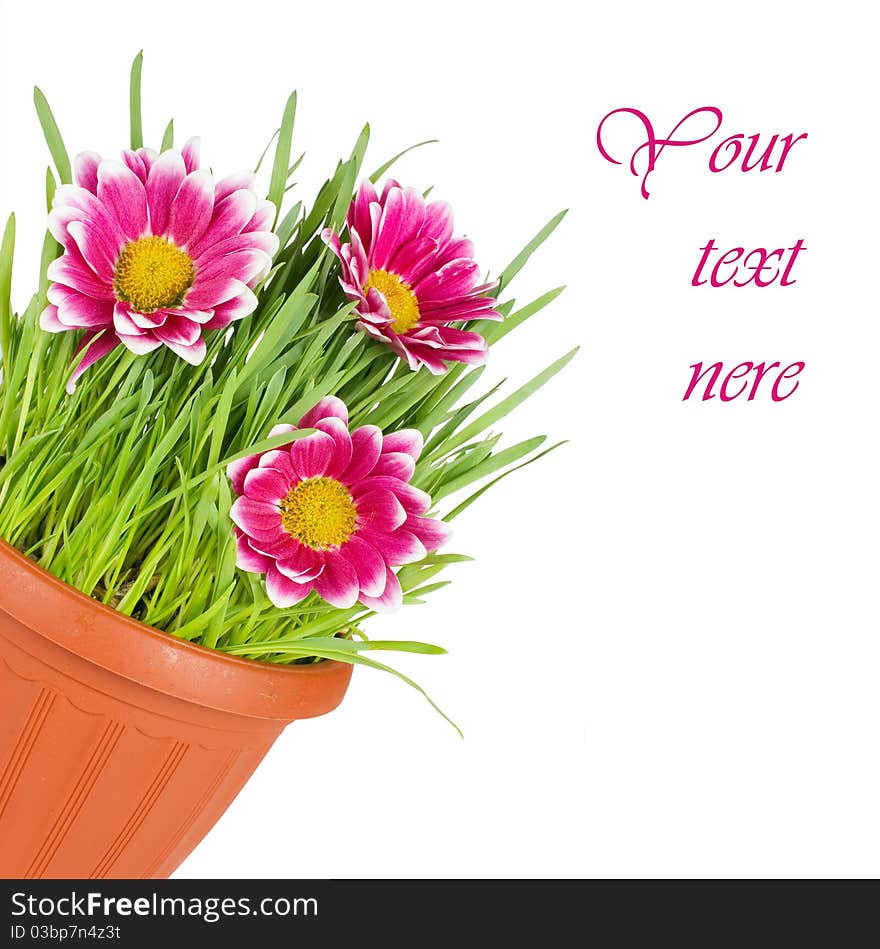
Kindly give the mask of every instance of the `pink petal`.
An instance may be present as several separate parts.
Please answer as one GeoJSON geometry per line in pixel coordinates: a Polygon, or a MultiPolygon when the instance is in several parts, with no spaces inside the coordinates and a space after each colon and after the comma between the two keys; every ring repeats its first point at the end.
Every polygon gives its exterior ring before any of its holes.
{"type": "Polygon", "coordinates": [[[255,294],[246,287],[244,292],[239,296],[220,304],[215,307],[212,318],[205,323],[205,329],[209,330],[225,328],[231,322],[243,319],[254,311],[259,303],[255,294]]]}
{"type": "Polygon", "coordinates": [[[258,454],[254,454],[233,461],[228,464],[226,469],[226,473],[232,484],[233,489],[238,496],[244,494],[244,481],[248,473],[259,464],[261,456],[258,454]]]}
{"type": "Polygon", "coordinates": [[[439,246],[434,238],[420,236],[401,245],[395,252],[389,263],[389,269],[410,286],[414,285],[433,269],[438,269],[439,265],[436,260],[436,253],[439,246]]]}
{"type": "Polygon", "coordinates": [[[292,464],[290,454],[290,450],[282,448],[277,450],[271,450],[263,453],[258,459],[259,466],[262,468],[277,470],[287,482],[289,487],[300,480],[295,471],[292,464]]]}
{"type": "Polygon", "coordinates": [[[388,475],[407,482],[412,478],[415,468],[415,461],[410,454],[403,452],[385,452],[381,456],[373,470],[372,475],[388,475]]]}
{"type": "Polygon", "coordinates": [[[136,325],[132,319],[128,303],[120,302],[115,305],[113,315],[113,324],[117,333],[133,337],[142,336],[146,338],[151,338],[149,332],[136,325]]]}
{"type": "Polygon", "coordinates": [[[334,461],[336,446],[333,438],[323,432],[316,433],[296,441],[291,448],[291,458],[294,469],[299,477],[305,480],[314,477],[323,476],[334,461]]]}
{"type": "Polygon", "coordinates": [[[57,306],[57,319],[68,328],[93,328],[110,326],[113,322],[113,302],[106,300],[97,300],[60,284],[52,284],[49,289],[47,295],[49,301],[57,306]]]}
{"type": "Polygon", "coordinates": [[[424,224],[421,233],[434,238],[442,245],[451,239],[453,232],[454,224],[452,208],[446,202],[436,201],[427,204],[424,224]]]}
{"type": "Polygon", "coordinates": [[[214,204],[213,180],[207,171],[194,171],[186,176],[171,204],[168,219],[167,232],[178,246],[186,248],[196,243],[204,233],[210,222],[214,204]]]}
{"type": "Polygon", "coordinates": [[[206,355],[206,345],[204,339],[199,337],[193,344],[186,344],[174,341],[166,340],[164,342],[167,347],[178,356],[191,365],[199,365],[204,359],[206,355]]]}
{"type": "Polygon", "coordinates": [[[136,311],[128,309],[126,314],[138,329],[144,331],[150,331],[163,326],[169,320],[169,313],[165,310],[158,310],[151,313],[140,313],[136,311]]]}
{"type": "Polygon", "coordinates": [[[95,152],[87,151],[78,154],[74,161],[74,179],[77,185],[84,188],[93,194],[97,194],[98,181],[97,170],[102,158],[95,152]]]}
{"type": "Polygon", "coordinates": [[[193,257],[198,263],[203,256],[216,249],[219,254],[223,249],[215,246],[236,236],[241,237],[241,231],[252,217],[257,203],[256,195],[252,191],[240,190],[234,192],[221,200],[218,195],[210,224],[201,238],[192,248],[193,257]]]}
{"type": "Polygon", "coordinates": [[[113,326],[117,333],[123,334],[127,336],[142,336],[146,339],[151,339],[150,331],[138,326],[131,317],[131,311],[127,303],[117,303],[113,310],[113,326]]]}
{"type": "MultiPolygon", "coordinates": [[[[217,183],[215,191],[216,201],[219,202],[234,192],[241,190],[249,191],[253,193],[256,187],[256,177],[254,173],[250,171],[242,171],[232,174],[222,179],[217,183]]],[[[249,219],[253,212],[252,210],[248,218],[249,219]]]]}
{"type": "Polygon", "coordinates": [[[358,290],[365,284],[369,275],[369,263],[366,250],[357,231],[351,230],[350,235],[350,243],[341,248],[341,256],[346,263],[352,279],[358,290]]]}
{"type": "Polygon", "coordinates": [[[386,490],[392,492],[409,512],[420,514],[429,509],[431,504],[431,498],[427,493],[395,477],[384,475],[373,475],[365,479],[352,489],[353,498],[357,499],[361,493],[368,493],[378,490],[386,490]]]}
{"type": "Polygon", "coordinates": [[[253,536],[276,532],[281,525],[280,515],[277,505],[255,500],[241,495],[233,503],[230,510],[230,516],[234,523],[247,534],[253,536]]]}
{"type": "Polygon", "coordinates": [[[49,303],[41,313],[40,318],[40,326],[43,330],[52,333],[68,331],[72,328],[59,321],[57,314],[57,307],[49,303]]]}
{"type": "Polygon", "coordinates": [[[324,558],[307,546],[296,542],[296,549],[291,551],[289,555],[277,561],[277,569],[284,575],[298,583],[305,583],[313,581],[323,572],[325,565],[324,558]]]}
{"type": "Polygon", "coordinates": [[[414,189],[398,189],[394,188],[387,196],[377,234],[372,244],[371,263],[374,268],[385,269],[399,246],[417,235],[425,219],[425,203],[420,194],[414,189]]]}
{"type": "Polygon", "coordinates": [[[382,448],[383,453],[390,453],[403,452],[410,455],[414,461],[418,460],[423,449],[424,441],[422,434],[417,429],[405,429],[387,434],[383,437],[382,448]]]}
{"type": "Polygon", "coordinates": [[[134,151],[128,150],[122,151],[122,161],[139,179],[145,185],[147,178],[147,170],[146,165],[142,157],[134,151]]]}
{"type": "Polygon", "coordinates": [[[387,573],[386,562],[378,550],[356,533],[341,547],[341,551],[354,568],[357,575],[359,587],[361,592],[371,596],[379,596],[385,588],[387,580],[387,573]]]}
{"type": "Polygon", "coordinates": [[[457,238],[450,241],[442,247],[440,254],[440,261],[442,266],[452,261],[463,258],[474,258],[474,245],[468,238],[457,238]]]}
{"type": "Polygon", "coordinates": [[[445,360],[463,363],[469,365],[483,365],[488,359],[488,349],[461,349],[454,347],[428,348],[417,342],[408,342],[408,346],[422,364],[427,366],[434,374],[441,374],[446,371],[446,366],[439,360],[445,360]]]}
{"type": "Polygon", "coordinates": [[[340,476],[340,480],[350,486],[358,482],[372,472],[381,453],[382,441],[382,434],[381,429],[374,425],[366,425],[357,429],[351,434],[352,448],[352,459],[346,471],[340,476]]]}
{"type": "Polygon", "coordinates": [[[344,402],[335,396],[330,396],[322,399],[299,420],[298,428],[312,428],[317,420],[331,417],[337,417],[348,427],[348,412],[344,402]]]}
{"type": "Polygon", "coordinates": [[[277,561],[292,558],[301,544],[284,530],[279,517],[279,521],[277,527],[255,533],[250,536],[251,546],[257,551],[263,553],[277,561]]]}
{"type": "Polygon", "coordinates": [[[250,545],[247,538],[244,534],[240,534],[237,539],[237,548],[236,565],[245,571],[259,574],[268,572],[273,562],[271,558],[254,550],[250,545]]]}
{"type": "Polygon", "coordinates": [[[357,602],[359,591],[358,577],[354,568],[339,551],[326,551],[324,570],[314,581],[314,588],[319,595],[330,604],[339,608],[349,608],[357,602]]]}
{"type": "Polygon", "coordinates": [[[474,352],[484,354],[487,349],[486,341],[477,333],[452,327],[442,326],[421,327],[413,336],[414,341],[428,341],[436,334],[434,342],[438,350],[474,352]]]}
{"type": "Polygon", "coordinates": [[[411,514],[405,523],[404,527],[418,537],[428,552],[433,552],[447,542],[452,532],[450,527],[438,519],[418,516],[411,514]]]}
{"type": "Polygon", "coordinates": [[[167,231],[171,206],[186,175],[185,165],[182,156],[174,150],[169,150],[160,155],[150,170],[146,185],[150,221],[152,233],[161,236],[167,231]]]}
{"type": "Polygon", "coordinates": [[[478,275],[478,266],[473,259],[458,259],[444,265],[439,271],[429,274],[412,288],[421,303],[440,302],[459,295],[466,294],[471,291],[478,275]]]}
{"type": "Polygon", "coordinates": [[[319,431],[324,432],[332,437],[335,443],[335,451],[333,460],[326,472],[327,477],[338,478],[345,471],[351,460],[353,451],[352,440],[346,425],[339,417],[332,416],[327,418],[317,420],[313,426],[319,431]]]}
{"type": "Polygon", "coordinates": [[[341,243],[338,235],[330,228],[326,228],[321,231],[321,239],[333,252],[336,256],[341,258],[341,243]]]}
{"type": "Polygon", "coordinates": [[[244,492],[246,496],[258,501],[274,504],[283,499],[287,494],[290,488],[290,481],[284,477],[277,469],[257,467],[250,470],[244,478],[244,492]]]}
{"type": "Polygon", "coordinates": [[[189,174],[197,170],[200,164],[200,137],[191,137],[184,145],[182,149],[182,156],[187,174],[189,174]]]}
{"type": "Polygon", "coordinates": [[[393,492],[386,490],[376,490],[367,493],[358,498],[356,502],[359,528],[374,528],[381,531],[390,532],[401,526],[406,521],[408,514],[406,510],[393,492]]]}
{"type": "Polygon", "coordinates": [[[68,232],[75,242],[78,249],[87,263],[95,272],[101,280],[106,282],[112,286],[115,264],[123,245],[116,242],[115,235],[100,231],[90,223],[74,221],[67,225],[68,232]]]}
{"type": "Polygon", "coordinates": [[[391,612],[399,608],[402,602],[402,590],[398,578],[392,571],[388,569],[386,586],[381,596],[374,598],[362,593],[359,598],[362,604],[375,612],[391,612]]]}
{"type": "Polygon", "coordinates": [[[370,318],[370,322],[376,325],[390,325],[392,322],[391,314],[384,296],[375,287],[371,287],[366,295],[366,300],[369,310],[369,315],[360,311],[364,316],[370,318]]]}
{"type": "Polygon", "coordinates": [[[198,323],[192,322],[184,317],[176,316],[170,316],[164,324],[154,329],[154,336],[169,346],[177,345],[189,350],[201,339],[201,327],[198,323]]]}
{"type": "MultiPolygon", "coordinates": [[[[150,148],[142,147],[135,152],[143,164],[147,178],[153,165],[159,156],[156,151],[150,148]]],[[[144,180],[146,182],[146,176],[144,180]]]]}
{"type": "Polygon", "coordinates": [[[470,296],[464,296],[440,303],[429,302],[422,305],[420,312],[420,324],[441,323],[446,323],[479,319],[498,320],[504,319],[499,312],[493,309],[494,299],[490,297],[470,296]]]}
{"type": "Polygon", "coordinates": [[[413,533],[403,528],[398,529],[391,532],[385,532],[366,527],[358,532],[361,537],[380,552],[390,566],[417,562],[425,558],[427,552],[421,540],[413,533]]]}
{"type": "Polygon", "coordinates": [[[266,580],[267,595],[272,603],[279,608],[284,608],[292,606],[302,601],[312,590],[312,583],[299,584],[280,573],[274,565],[268,569],[266,580]]]}
{"type": "Polygon", "coordinates": [[[98,199],[112,211],[118,222],[122,231],[128,240],[136,240],[145,234],[148,226],[147,199],[143,183],[128,167],[121,162],[110,160],[103,160],[98,168],[98,199]]]}
{"type": "Polygon", "coordinates": [[[257,204],[257,208],[249,223],[243,228],[243,233],[247,233],[255,231],[267,231],[272,229],[275,220],[276,212],[275,206],[272,202],[265,200],[260,200],[257,204]]]}
{"type": "Polygon", "coordinates": [[[297,430],[296,426],[294,426],[288,423],[279,423],[272,427],[269,433],[268,437],[273,437],[285,434],[289,434],[297,430]]]}
{"type": "Polygon", "coordinates": [[[433,375],[443,375],[448,369],[440,356],[451,359],[451,355],[444,353],[439,355],[432,349],[423,345],[415,344],[405,337],[397,337],[399,348],[392,343],[392,347],[406,359],[411,369],[415,370],[420,365],[424,365],[433,375]]]}
{"type": "Polygon", "coordinates": [[[82,187],[71,185],[62,185],[56,190],[49,219],[49,229],[60,243],[69,251],[76,247],[68,232],[68,225],[74,221],[87,223],[111,245],[120,248],[126,243],[127,239],[114,213],[98,197],[82,187]]]}
{"type": "Polygon", "coordinates": [[[119,341],[110,330],[103,330],[96,333],[88,333],[81,339],[76,351],[77,355],[83,348],[88,347],[86,354],[72,374],[66,386],[67,393],[72,395],[77,380],[88,368],[116,347],[119,341]]]}
{"type": "MultiPolygon", "coordinates": [[[[232,233],[213,243],[209,243],[217,216],[215,211],[215,217],[205,234],[193,250],[194,260],[197,266],[202,262],[242,250],[260,250],[271,258],[278,251],[278,237],[271,232],[259,231],[244,233],[232,233]]],[[[236,192],[230,199],[226,199],[220,206],[235,197],[240,192],[236,192]]]]}
{"type": "Polygon", "coordinates": [[[379,203],[383,209],[390,194],[395,189],[401,189],[402,187],[398,181],[393,178],[388,178],[383,187],[382,193],[379,199],[379,203]]]}
{"type": "Polygon", "coordinates": [[[372,241],[372,227],[370,205],[374,203],[378,204],[378,197],[375,189],[371,181],[365,180],[361,185],[354,201],[351,205],[347,217],[348,226],[356,230],[368,247],[372,241]]]}
{"type": "Polygon", "coordinates": [[[151,353],[162,345],[160,341],[147,336],[139,336],[122,334],[117,331],[117,338],[126,348],[137,355],[145,355],[151,353]]]}
{"type": "Polygon", "coordinates": [[[112,286],[112,278],[107,281],[102,281],[85,261],[74,243],[74,252],[69,251],[50,263],[46,273],[49,279],[69,287],[96,299],[115,300],[115,295],[112,286]]]}
{"type": "Polygon", "coordinates": [[[174,316],[183,317],[192,322],[197,323],[205,327],[213,320],[214,314],[214,310],[200,310],[184,305],[183,307],[177,308],[169,308],[162,311],[168,316],[174,316]]]}
{"type": "Polygon", "coordinates": [[[216,309],[221,304],[238,297],[252,295],[248,287],[243,283],[233,277],[222,277],[209,281],[202,281],[197,271],[194,283],[187,295],[186,300],[188,306],[200,310],[216,309]]]}
{"type": "Polygon", "coordinates": [[[261,250],[250,248],[246,248],[221,256],[206,254],[199,265],[199,277],[207,282],[223,277],[233,277],[245,284],[251,284],[261,275],[265,275],[271,267],[271,258],[261,250]]]}

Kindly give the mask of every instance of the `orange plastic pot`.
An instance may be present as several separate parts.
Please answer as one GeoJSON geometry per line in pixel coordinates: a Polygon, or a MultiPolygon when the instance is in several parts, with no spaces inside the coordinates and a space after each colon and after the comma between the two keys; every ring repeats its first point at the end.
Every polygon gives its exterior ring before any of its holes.
{"type": "Polygon", "coordinates": [[[341,702],[351,677],[351,665],[333,662],[283,667],[235,658],[179,640],[111,610],[56,579],[0,540],[0,878],[164,878],[173,872],[219,819],[287,724],[329,712],[341,702]]]}

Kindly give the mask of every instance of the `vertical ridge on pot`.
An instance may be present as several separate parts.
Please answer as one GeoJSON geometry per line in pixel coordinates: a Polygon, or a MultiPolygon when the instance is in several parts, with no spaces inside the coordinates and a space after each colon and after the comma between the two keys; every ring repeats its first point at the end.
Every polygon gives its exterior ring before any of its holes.
{"type": "MultiPolygon", "coordinates": [[[[1,819],[27,761],[30,751],[37,739],[56,696],[54,692],[43,686],[36,697],[15,743],[8,754],[6,765],[0,778],[0,819],[1,819]]],[[[12,672],[4,658],[0,657],[4,666],[12,672]]]]}
{"type": "Polygon", "coordinates": [[[92,872],[89,874],[90,878],[101,878],[106,876],[141,826],[146,820],[152,808],[170,782],[187,752],[189,745],[180,741],[176,741],[149,787],[130,818],[92,872]]]}
{"type": "Polygon", "coordinates": [[[116,745],[125,729],[121,723],[112,721],[107,723],[95,748],[63,805],[60,813],[25,874],[25,878],[38,878],[44,876],[82,810],[92,790],[98,781],[111,756],[116,745]]]}
{"type": "Polygon", "coordinates": [[[147,869],[144,875],[145,878],[152,878],[180,844],[187,831],[193,824],[197,815],[203,811],[208,803],[216,794],[240,756],[240,751],[232,751],[218,772],[213,782],[209,785],[201,799],[198,800],[181,825],[178,832],[174,835],[166,848],[147,869]]]}

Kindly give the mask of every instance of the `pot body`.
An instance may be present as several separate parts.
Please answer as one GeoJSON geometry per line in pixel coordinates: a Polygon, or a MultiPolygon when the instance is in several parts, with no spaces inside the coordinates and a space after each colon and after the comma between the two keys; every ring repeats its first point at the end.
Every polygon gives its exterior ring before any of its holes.
{"type": "Polygon", "coordinates": [[[350,679],[351,666],[335,663],[280,667],[237,659],[178,640],[114,612],[55,579],[0,541],[0,878],[164,878],[174,871],[220,818],[288,722],[328,712],[341,701],[350,679]]]}

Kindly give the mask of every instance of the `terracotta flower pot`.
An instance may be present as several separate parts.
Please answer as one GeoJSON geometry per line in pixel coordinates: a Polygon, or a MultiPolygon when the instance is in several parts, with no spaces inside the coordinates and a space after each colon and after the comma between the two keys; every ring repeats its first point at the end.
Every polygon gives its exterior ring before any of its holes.
{"type": "Polygon", "coordinates": [[[350,665],[331,662],[282,667],[234,658],[174,638],[113,611],[54,578],[0,540],[0,878],[162,878],[172,873],[220,818],[288,722],[328,713],[341,702],[352,674],[350,665]]]}

